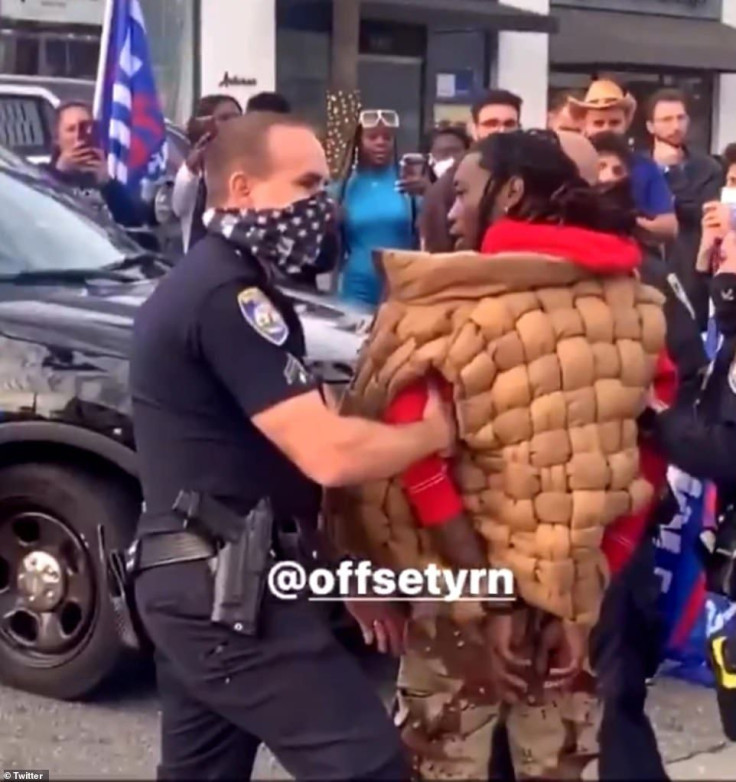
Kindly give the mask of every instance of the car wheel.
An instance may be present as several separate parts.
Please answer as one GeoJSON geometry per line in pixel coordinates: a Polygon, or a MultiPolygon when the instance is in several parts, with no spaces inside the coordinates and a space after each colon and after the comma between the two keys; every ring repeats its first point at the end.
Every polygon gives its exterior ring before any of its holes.
{"type": "Polygon", "coordinates": [[[107,551],[122,550],[133,538],[137,509],[136,500],[113,481],[96,477],[79,470],[55,464],[31,463],[0,469],[0,680],[9,685],[57,699],[78,699],[93,692],[121,663],[126,655],[100,558],[98,524],[103,526],[107,551]]]}

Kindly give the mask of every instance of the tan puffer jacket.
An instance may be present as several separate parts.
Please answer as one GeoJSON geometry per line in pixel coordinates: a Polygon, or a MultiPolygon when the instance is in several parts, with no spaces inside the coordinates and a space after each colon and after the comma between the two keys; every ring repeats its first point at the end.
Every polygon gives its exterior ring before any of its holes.
{"type": "MultiPolygon", "coordinates": [[[[607,573],[600,549],[604,526],[648,501],[651,487],[639,477],[636,418],[643,409],[666,333],[660,294],[629,276],[599,277],[563,259],[531,254],[479,255],[471,252],[440,255],[393,251],[382,254],[390,295],[380,310],[359,361],[355,379],[343,402],[343,413],[379,418],[399,390],[434,369],[452,384],[461,445],[453,472],[466,508],[478,532],[487,542],[490,565],[512,568],[520,596],[530,604],[563,618],[586,623],[595,622],[607,573]]],[[[398,479],[328,492],[326,507],[328,528],[338,549],[385,567],[404,568],[442,562],[415,521],[398,479]]]]}

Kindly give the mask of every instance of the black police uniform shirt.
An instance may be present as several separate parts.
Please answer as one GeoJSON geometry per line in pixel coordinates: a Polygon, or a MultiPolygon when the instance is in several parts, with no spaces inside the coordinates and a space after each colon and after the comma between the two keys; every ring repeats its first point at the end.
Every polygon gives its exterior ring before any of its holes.
{"type": "Polygon", "coordinates": [[[696,405],[679,404],[657,416],[654,433],[669,461],[697,479],[714,481],[718,488],[718,502],[720,509],[736,501],[736,275],[723,273],[713,277],[711,293],[716,309],[717,321],[723,340],[717,355],[701,382],[702,391],[696,405]]]}
{"type": "Polygon", "coordinates": [[[304,366],[305,342],[300,321],[290,301],[269,283],[258,261],[218,236],[207,235],[171,271],[140,310],[135,322],[130,374],[135,437],[146,509],[140,531],[168,512],[180,490],[204,491],[240,513],[246,513],[264,496],[270,496],[278,516],[300,519],[317,516],[321,491],[256,428],[251,417],[286,400],[318,388],[318,384],[304,366]]]}

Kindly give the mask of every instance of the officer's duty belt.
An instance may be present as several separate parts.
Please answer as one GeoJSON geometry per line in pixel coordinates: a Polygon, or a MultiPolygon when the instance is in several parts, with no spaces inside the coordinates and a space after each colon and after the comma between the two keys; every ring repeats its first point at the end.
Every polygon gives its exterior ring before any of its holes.
{"type": "Polygon", "coordinates": [[[170,564],[209,559],[217,555],[217,549],[213,543],[198,535],[187,531],[178,531],[141,537],[137,543],[139,548],[135,570],[139,572],[155,567],[170,564]]]}

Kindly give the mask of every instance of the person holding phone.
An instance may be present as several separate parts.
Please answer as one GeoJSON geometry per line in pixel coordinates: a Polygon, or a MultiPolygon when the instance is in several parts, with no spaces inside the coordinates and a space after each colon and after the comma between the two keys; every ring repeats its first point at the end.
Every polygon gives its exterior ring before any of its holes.
{"type": "Polygon", "coordinates": [[[187,135],[191,145],[190,153],[176,175],[172,197],[172,210],[181,222],[183,246],[185,252],[200,238],[206,233],[202,220],[206,199],[206,190],[203,178],[203,162],[205,149],[223,123],[242,115],[242,109],[238,101],[228,95],[208,95],[201,98],[197,104],[194,114],[187,124],[187,135]]]}
{"type": "Polygon", "coordinates": [[[382,296],[383,282],[373,263],[373,251],[382,248],[413,249],[419,246],[416,223],[419,212],[419,199],[429,185],[426,158],[418,154],[407,154],[399,161],[396,142],[396,132],[400,125],[399,114],[392,110],[373,109],[361,111],[351,150],[352,166],[347,175],[337,188],[337,198],[340,206],[343,258],[343,263],[337,274],[338,289],[343,299],[371,307],[377,306],[382,296]]]}
{"type": "Polygon", "coordinates": [[[124,186],[109,176],[105,154],[100,147],[98,127],[93,117],[92,108],[84,102],[67,102],[57,109],[55,127],[55,144],[51,160],[45,169],[57,182],[71,189],[95,208],[106,214],[118,224],[131,228],[146,225],[152,216],[150,209],[143,201],[132,196],[124,186]]]}

